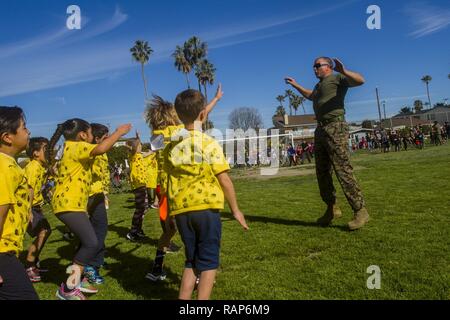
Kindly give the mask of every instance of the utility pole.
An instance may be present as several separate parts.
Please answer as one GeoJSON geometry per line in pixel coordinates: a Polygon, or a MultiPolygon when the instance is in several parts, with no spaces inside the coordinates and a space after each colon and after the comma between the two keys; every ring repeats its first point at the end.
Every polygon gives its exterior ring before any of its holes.
{"type": "Polygon", "coordinates": [[[388,119],[386,117],[385,105],[386,101],[384,99],[382,102],[383,106],[384,118],[384,120],[388,119]]]}
{"type": "Polygon", "coordinates": [[[376,94],[377,102],[379,117],[380,124],[380,128],[381,130],[383,126],[382,123],[381,112],[380,108],[380,104],[379,97],[378,89],[376,86],[376,94]]]}

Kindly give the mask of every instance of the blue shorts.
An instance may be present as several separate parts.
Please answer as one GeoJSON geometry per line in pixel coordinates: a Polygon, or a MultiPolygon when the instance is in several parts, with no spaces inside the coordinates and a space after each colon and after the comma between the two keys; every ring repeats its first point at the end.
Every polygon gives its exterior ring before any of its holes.
{"type": "Polygon", "coordinates": [[[204,211],[196,211],[179,214],[175,216],[177,227],[184,244],[186,257],[185,268],[191,268],[195,269],[199,272],[217,269],[219,266],[219,262],[221,235],[221,218],[218,210],[206,210],[204,211]]]}

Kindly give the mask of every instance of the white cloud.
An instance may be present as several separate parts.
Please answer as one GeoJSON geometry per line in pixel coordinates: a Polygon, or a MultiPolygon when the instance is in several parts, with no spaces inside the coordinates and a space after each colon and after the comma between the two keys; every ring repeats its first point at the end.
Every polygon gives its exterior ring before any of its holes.
{"type": "Polygon", "coordinates": [[[408,5],[404,10],[405,14],[410,17],[415,28],[415,31],[409,33],[409,37],[418,38],[426,36],[444,29],[450,25],[450,10],[429,5],[415,3],[417,4],[408,5]]]}

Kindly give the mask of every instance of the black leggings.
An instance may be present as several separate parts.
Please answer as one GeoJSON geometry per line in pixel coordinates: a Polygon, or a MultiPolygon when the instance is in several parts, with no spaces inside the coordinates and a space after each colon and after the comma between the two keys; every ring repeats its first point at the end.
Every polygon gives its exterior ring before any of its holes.
{"type": "Polygon", "coordinates": [[[108,223],[107,213],[105,205],[105,196],[102,192],[94,195],[89,198],[88,205],[88,211],[91,223],[93,227],[99,243],[98,249],[96,254],[89,264],[90,265],[95,267],[99,267],[103,265],[104,261],[105,245],[105,240],[107,235],[108,223]]]}
{"type": "Polygon", "coordinates": [[[135,196],[135,210],[134,214],[132,218],[132,224],[130,232],[132,233],[136,233],[142,231],[142,228],[144,216],[147,209],[146,205],[147,195],[147,190],[145,186],[133,190],[133,192],[135,196]]]}
{"type": "Polygon", "coordinates": [[[2,278],[3,283],[0,283],[0,300],[40,300],[32,284],[27,275],[24,267],[13,253],[0,253],[0,275],[2,278]]]}
{"type": "Polygon", "coordinates": [[[62,222],[77,236],[81,243],[81,244],[73,260],[74,263],[84,266],[89,265],[96,256],[99,250],[99,242],[93,227],[89,219],[87,214],[84,212],[65,212],[57,214],[57,218],[62,222]]]}

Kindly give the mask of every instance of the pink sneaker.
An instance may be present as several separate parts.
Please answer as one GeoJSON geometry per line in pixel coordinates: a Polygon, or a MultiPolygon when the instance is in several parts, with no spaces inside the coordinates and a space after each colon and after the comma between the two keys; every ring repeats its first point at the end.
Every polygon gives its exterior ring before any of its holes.
{"type": "Polygon", "coordinates": [[[60,287],[56,293],[57,298],[58,298],[61,300],[87,300],[80,290],[81,289],[76,288],[72,290],[66,292],[65,290],[64,292],[64,283],[62,283],[60,287]]]}
{"type": "Polygon", "coordinates": [[[31,268],[27,268],[26,271],[29,278],[32,283],[40,282],[41,280],[40,274],[39,273],[39,269],[38,269],[35,267],[29,267],[31,268]]]}

